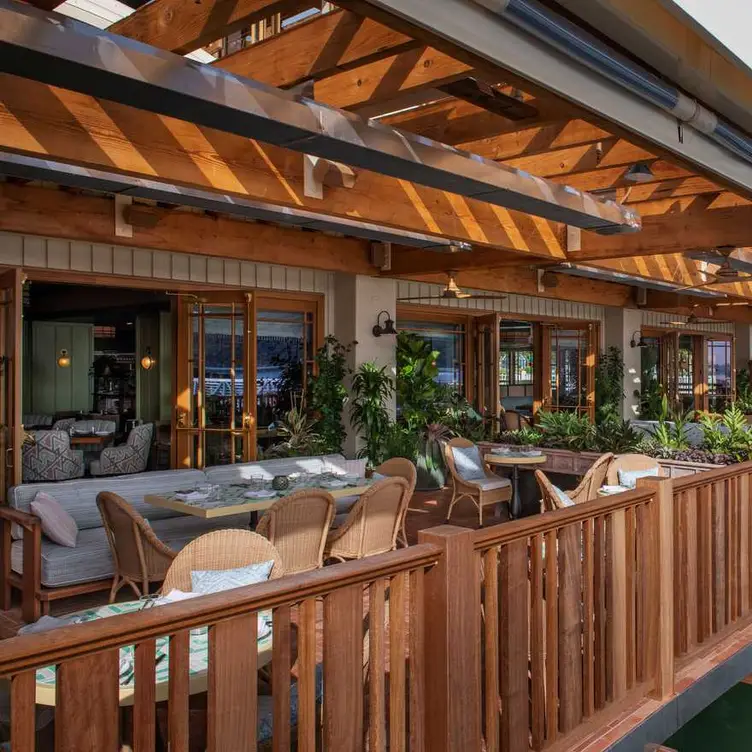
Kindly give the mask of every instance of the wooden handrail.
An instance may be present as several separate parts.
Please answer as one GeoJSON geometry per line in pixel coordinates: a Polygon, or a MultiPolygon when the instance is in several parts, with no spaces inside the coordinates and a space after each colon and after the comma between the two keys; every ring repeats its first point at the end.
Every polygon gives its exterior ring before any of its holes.
{"type": "Polygon", "coordinates": [[[746,474],[752,473],[752,461],[748,461],[743,463],[738,463],[719,468],[677,478],[673,480],[675,492],[687,491],[693,489],[719,481],[724,480],[746,474]]]}
{"type": "Polygon", "coordinates": [[[376,579],[436,564],[443,550],[435,544],[426,543],[356,561],[336,565],[312,572],[287,577],[195,599],[37,634],[16,637],[4,641],[0,659],[0,676],[6,676],[162,636],[227,620],[242,615],[325,595],[352,585],[366,584],[376,579]]]}
{"type": "Polygon", "coordinates": [[[556,530],[562,527],[606,514],[636,506],[650,501],[654,495],[654,490],[639,489],[618,494],[586,502],[567,508],[550,512],[475,531],[474,547],[477,552],[499,545],[507,544],[536,535],[556,530]]]}

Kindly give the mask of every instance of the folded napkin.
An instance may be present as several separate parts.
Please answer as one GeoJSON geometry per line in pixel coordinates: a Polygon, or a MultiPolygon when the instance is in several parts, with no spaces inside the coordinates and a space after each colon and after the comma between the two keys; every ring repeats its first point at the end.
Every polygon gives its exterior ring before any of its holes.
{"type": "Polygon", "coordinates": [[[53,617],[45,615],[35,622],[24,626],[19,629],[17,633],[19,635],[42,633],[63,627],[78,624],[86,621],[85,617],[79,615],[75,615],[64,617],[53,617]]]}
{"type": "Polygon", "coordinates": [[[175,493],[175,498],[182,501],[189,502],[194,502],[203,501],[208,499],[208,494],[202,492],[196,491],[186,492],[188,493],[180,492],[175,493]]]}

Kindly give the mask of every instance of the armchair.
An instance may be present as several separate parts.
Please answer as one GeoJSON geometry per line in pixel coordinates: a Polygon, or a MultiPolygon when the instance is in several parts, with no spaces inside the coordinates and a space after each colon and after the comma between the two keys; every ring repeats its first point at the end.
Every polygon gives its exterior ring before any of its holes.
{"type": "Polygon", "coordinates": [[[60,481],[78,478],[84,476],[84,467],[83,452],[70,449],[70,436],[66,431],[51,430],[30,432],[30,440],[24,444],[22,451],[22,478],[24,483],[51,481],[60,481]]]}
{"type": "Polygon", "coordinates": [[[146,470],[154,429],[154,424],[150,423],[137,426],[132,429],[125,445],[105,448],[101,453],[99,459],[91,462],[90,467],[91,476],[120,475],[138,473],[146,470]]]}

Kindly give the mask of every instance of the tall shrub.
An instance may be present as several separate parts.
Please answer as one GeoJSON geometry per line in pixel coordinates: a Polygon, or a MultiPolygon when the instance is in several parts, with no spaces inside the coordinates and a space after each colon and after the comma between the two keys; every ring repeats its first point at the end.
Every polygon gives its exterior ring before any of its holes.
{"type": "Polygon", "coordinates": [[[351,423],[360,434],[365,444],[360,454],[367,456],[372,464],[379,464],[383,459],[383,450],[385,439],[389,433],[391,423],[386,404],[394,392],[394,385],[386,366],[379,368],[375,363],[367,362],[359,366],[352,379],[351,423]]]}
{"type": "Polygon", "coordinates": [[[353,345],[343,345],[334,336],[330,335],[325,338],[324,343],[315,356],[317,374],[312,378],[308,403],[310,412],[315,423],[314,428],[324,453],[340,453],[346,437],[346,431],[343,421],[343,410],[348,397],[344,381],[350,371],[347,366],[347,356],[353,345]]]}

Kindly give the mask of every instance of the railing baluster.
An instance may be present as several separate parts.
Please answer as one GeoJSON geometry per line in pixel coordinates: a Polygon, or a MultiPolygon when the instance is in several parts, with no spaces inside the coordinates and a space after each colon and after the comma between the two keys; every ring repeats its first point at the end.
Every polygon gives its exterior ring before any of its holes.
{"type": "Polygon", "coordinates": [[[559,720],[558,713],[559,698],[558,692],[558,599],[557,532],[554,530],[545,534],[545,589],[546,611],[546,736],[549,743],[555,741],[558,737],[559,720]]]}
{"type": "Polygon", "coordinates": [[[386,664],[385,627],[385,580],[379,579],[369,585],[369,612],[368,623],[369,627],[368,654],[369,700],[369,752],[385,752],[386,748],[385,668],[386,664]]]}
{"type": "Polygon", "coordinates": [[[607,678],[609,674],[608,663],[606,652],[606,626],[607,590],[606,586],[607,566],[607,539],[606,516],[598,516],[594,522],[594,669],[595,676],[594,697],[595,709],[603,708],[607,700],[607,678]]]}
{"type": "Polygon", "coordinates": [[[636,554],[636,547],[637,511],[633,506],[625,510],[626,536],[626,587],[627,597],[626,602],[627,676],[627,687],[631,688],[637,678],[637,667],[640,663],[640,658],[643,647],[637,636],[636,626],[640,624],[639,617],[641,604],[638,596],[640,579],[643,575],[642,568],[643,564],[636,554]]]}
{"type": "Polygon", "coordinates": [[[578,523],[564,527],[559,534],[559,649],[560,729],[562,733],[567,733],[582,721],[582,623],[581,618],[582,588],[581,527],[578,523]]]}
{"type": "Polygon", "coordinates": [[[299,676],[298,681],[299,712],[298,745],[299,752],[316,752],[316,598],[309,598],[300,603],[298,611],[299,625],[298,646],[299,650],[298,655],[299,676]]]}
{"type": "Polygon", "coordinates": [[[35,752],[35,698],[36,672],[32,670],[13,676],[10,681],[11,736],[12,748],[14,752],[35,752]]]}
{"type": "Polygon", "coordinates": [[[698,487],[698,518],[699,564],[700,581],[699,600],[698,639],[700,643],[704,642],[713,634],[713,594],[714,590],[713,573],[713,514],[711,488],[709,484],[698,487]]]}
{"type": "Polygon", "coordinates": [[[528,699],[529,614],[528,599],[528,551],[527,540],[521,539],[501,546],[499,561],[500,568],[499,589],[499,600],[503,605],[499,626],[501,649],[500,685],[502,710],[501,723],[501,748],[508,752],[527,752],[529,742],[528,699]]]}
{"type": "Polygon", "coordinates": [[[363,605],[363,587],[358,584],[335,590],[324,597],[323,655],[324,659],[324,721],[323,726],[324,750],[351,750],[355,752],[363,749],[363,671],[362,667],[363,633],[362,621],[363,605]]]}
{"type": "Polygon", "coordinates": [[[611,531],[610,551],[611,555],[610,579],[610,595],[607,621],[612,671],[611,700],[616,701],[622,698],[626,692],[627,677],[626,666],[626,598],[627,594],[626,579],[626,545],[625,514],[624,509],[613,511],[610,521],[611,531]]]}
{"type": "Polygon", "coordinates": [[[168,715],[168,736],[170,752],[188,752],[189,734],[189,657],[190,635],[189,630],[183,630],[171,636],[169,643],[168,715]]]}
{"type": "Polygon", "coordinates": [[[545,741],[545,723],[546,711],[545,638],[543,540],[543,535],[535,535],[530,540],[531,559],[530,568],[530,643],[531,699],[531,730],[532,748],[537,751],[543,748],[545,741]]]}
{"type": "Polygon", "coordinates": [[[207,714],[207,752],[255,752],[257,748],[257,714],[258,618],[255,612],[221,622],[209,627],[207,714]]]}
{"type": "Polygon", "coordinates": [[[740,616],[745,616],[750,608],[750,578],[749,574],[750,562],[750,495],[749,475],[745,472],[739,478],[738,492],[739,508],[739,526],[740,536],[739,541],[740,593],[739,610],[740,616]]]}
{"type": "Polygon", "coordinates": [[[682,648],[682,654],[689,652],[694,648],[698,641],[699,612],[698,603],[698,598],[700,587],[698,562],[699,556],[698,523],[698,496],[695,489],[691,489],[683,494],[683,498],[680,503],[684,522],[684,529],[683,534],[676,542],[677,547],[682,547],[683,551],[679,558],[675,557],[675,561],[681,562],[681,567],[677,566],[675,573],[675,582],[680,581],[684,583],[686,598],[683,612],[680,616],[675,610],[675,617],[682,622],[686,635],[682,648]]]}
{"type": "Polygon", "coordinates": [[[425,628],[424,609],[424,571],[422,567],[411,572],[409,581],[410,597],[410,643],[409,680],[410,752],[422,752],[425,748],[425,628]]]}
{"type": "Polygon", "coordinates": [[[583,617],[584,621],[583,648],[583,717],[589,717],[594,713],[595,705],[594,646],[595,629],[594,614],[594,521],[592,518],[584,521],[583,526],[583,617]]]}
{"type": "Polygon", "coordinates": [[[498,549],[494,547],[483,553],[484,593],[484,659],[483,663],[485,690],[485,739],[487,752],[498,752],[499,748],[499,585],[499,560],[498,549]]]}
{"type": "Polygon", "coordinates": [[[407,592],[407,573],[400,573],[391,578],[389,597],[389,664],[390,668],[389,691],[389,748],[391,752],[404,752],[406,745],[406,651],[407,633],[406,614],[407,592]]]}
{"type": "Polygon", "coordinates": [[[713,609],[712,634],[718,633],[725,626],[726,574],[726,546],[725,501],[722,489],[724,484],[716,481],[712,483],[711,489],[712,509],[712,575],[713,609]]]}
{"type": "Polygon", "coordinates": [[[290,698],[291,676],[291,639],[292,635],[290,606],[280,606],[273,610],[272,686],[273,704],[273,752],[289,752],[291,743],[290,724],[290,698]]]}
{"type": "Polygon", "coordinates": [[[98,752],[117,749],[119,744],[119,651],[115,649],[62,662],[57,668],[56,687],[55,752],[98,752]]]}
{"type": "Polygon", "coordinates": [[[135,689],[133,713],[133,746],[134,752],[154,752],[155,747],[156,719],[155,697],[156,639],[149,639],[135,645],[135,689]]]}

